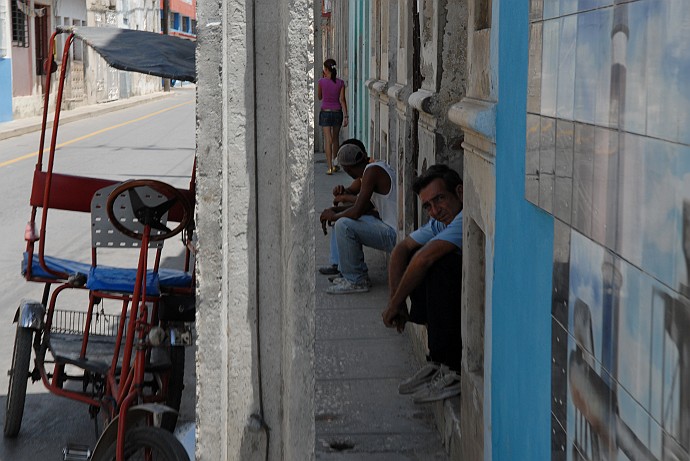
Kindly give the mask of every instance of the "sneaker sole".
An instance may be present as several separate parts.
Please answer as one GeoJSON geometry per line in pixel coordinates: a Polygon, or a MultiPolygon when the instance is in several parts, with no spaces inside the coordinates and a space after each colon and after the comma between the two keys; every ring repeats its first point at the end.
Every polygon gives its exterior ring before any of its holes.
{"type": "Polygon", "coordinates": [[[450,388],[444,389],[440,392],[433,394],[423,395],[414,397],[414,403],[429,403],[442,400],[460,395],[461,391],[459,384],[456,389],[456,386],[450,388]]]}

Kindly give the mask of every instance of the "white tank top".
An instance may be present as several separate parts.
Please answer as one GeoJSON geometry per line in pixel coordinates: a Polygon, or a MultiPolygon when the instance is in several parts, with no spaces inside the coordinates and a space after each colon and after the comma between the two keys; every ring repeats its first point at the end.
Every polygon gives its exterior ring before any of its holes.
{"type": "Polygon", "coordinates": [[[369,164],[365,167],[365,171],[372,166],[376,166],[381,168],[389,175],[391,184],[389,192],[385,195],[374,192],[371,199],[377,210],[382,221],[391,227],[392,229],[397,231],[398,212],[397,199],[397,184],[395,171],[386,162],[378,161],[369,164]]]}

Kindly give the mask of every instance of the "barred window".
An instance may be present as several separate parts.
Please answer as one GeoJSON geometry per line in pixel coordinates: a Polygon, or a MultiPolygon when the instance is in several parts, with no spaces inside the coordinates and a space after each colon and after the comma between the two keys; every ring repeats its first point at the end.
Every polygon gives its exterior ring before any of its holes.
{"type": "Polygon", "coordinates": [[[12,10],[12,44],[21,47],[29,47],[29,42],[28,23],[26,15],[19,7],[18,3],[21,2],[26,9],[28,6],[20,0],[11,0],[12,10]]]}

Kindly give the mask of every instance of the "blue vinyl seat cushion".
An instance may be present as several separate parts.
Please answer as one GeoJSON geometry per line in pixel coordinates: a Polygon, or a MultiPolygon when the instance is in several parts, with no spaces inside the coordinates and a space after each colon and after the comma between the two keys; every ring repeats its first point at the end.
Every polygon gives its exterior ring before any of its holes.
{"type": "MultiPolygon", "coordinates": [[[[71,275],[80,274],[87,277],[86,287],[92,290],[125,293],[133,293],[136,276],[137,268],[121,268],[109,266],[100,266],[93,267],[89,264],[45,255],[44,259],[48,267],[53,270],[71,275]]],[[[148,296],[160,296],[161,287],[189,287],[192,280],[191,273],[172,269],[160,269],[158,273],[148,270],[146,283],[148,296]]],[[[33,254],[32,263],[32,275],[36,277],[59,280],[54,275],[47,272],[40,266],[38,255],[33,254]]],[[[22,266],[22,275],[26,274],[28,262],[28,253],[24,252],[22,266]]]]}

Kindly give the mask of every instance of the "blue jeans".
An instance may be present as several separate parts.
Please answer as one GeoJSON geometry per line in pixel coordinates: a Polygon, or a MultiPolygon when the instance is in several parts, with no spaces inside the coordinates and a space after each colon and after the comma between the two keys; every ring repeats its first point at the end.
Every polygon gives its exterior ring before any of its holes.
{"type": "Polygon", "coordinates": [[[390,253],[396,244],[396,231],[381,220],[371,215],[363,215],[359,219],[343,218],[336,221],[331,238],[331,264],[338,264],[342,276],[351,283],[363,283],[368,276],[368,269],[364,260],[363,245],[390,253]]]}

